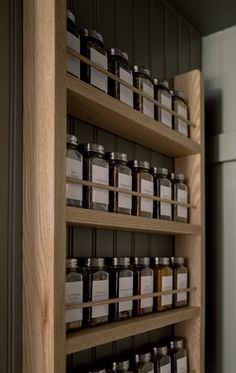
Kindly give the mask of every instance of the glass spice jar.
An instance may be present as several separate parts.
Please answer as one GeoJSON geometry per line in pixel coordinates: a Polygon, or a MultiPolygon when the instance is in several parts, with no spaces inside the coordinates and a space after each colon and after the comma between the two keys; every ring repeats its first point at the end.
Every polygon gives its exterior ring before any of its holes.
{"type": "MultiPolygon", "coordinates": [[[[155,256],[154,261],[154,268],[153,266],[154,274],[154,288],[155,292],[159,292],[172,291],[173,289],[173,272],[169,265],[170,261],[168,257],[164,257],[160,258],[155,256]]],[[[155,305],[156,311],[164,311],[172,308],[172,302],[173,298],[171,293],[167,295],[163,295],[156,298],[156,303],[155,305]]]]}
{"type": "MultiPolygon", "coordinates": [[[[96,30],[84,28],[80,31],[81,43],[81,54],[99,66],[106,70],[108,69],[107,56],[104,46],[103,36],[96,30]]],[[[107,93],[108,87],[107,80],[107,76],[103,73],[90,66],[85,63],[81,62],[81,78],[86,82],[94,86],[107,93]]]]}
{"type": "MultiPolygon", "coordinates": [[[[133,280],[134,274],[130,267],[130,257],[113,257],[112,260],[112,267],[110,271],[110,275],[109,298],[120,298],[129,296],[133,296],[133,289],[134,291],[133,280]]],[[[110,315],[112,321],[123,320],[132,317],[133,307],[133,300],[129,301],[125,301],[113,304],[110,304],[110,315]]]]}
{"type": "MultiPolygon", "coordinates": [[[[66,262],[66,305],[71,305],[76,304],[83,303],[83,274],[79,271],[78,266],[78,259],[67,259],[66,262]]],[[[66,310],[66,332],[80,329],[82,327],[83,317],[83,312],[81,307],[80,309],[76,309],[66,310]]]]}
{"type": "MultiPolygon", "coordinates": [[[[134,295],[138,295],[151,294],[153,293],[154,279],[153,275],[153,271],[150,267],[150,257],[136,257],[133,259],[134,269],[134,295]]],[[[141,299],[134,301],[134,315],[137,316],[145,315],[153,312],[153,297],[141,299]]]]}
{"type": "MultiPolygon", "coordinates": [[[[109,185],[123,189],[132,190],[132,182],[131,169],[127,165],[127,156],[125,153],[111,152],[106,154],[106,158],[108,159],[109,165],[109,185]]],[[[121,213],[131,215],[132,205],[132,195],[124,193],[119,192],[115,192],[109,191],[109,212],[121,213]]]]}
{"type": "MultiPolygon", "coordinates": [[[[84,291],[84,298],[86,302],[92,301],[109,300],[109,274],[105,268],[104,263],[104,258],[86,258],[84,262],[85,270],[86,274],[84,276],[85,280],[84,291]]],[[[101,305],[85,308],[85,313],[84,311],[86,325],[90,327],[95,325],[104,324],[108,322],[108,304],[104,304],[106,305],[101,305]]]]}
{"type": "MultiPolygon", "coordinates": [[[[67,30],[66,34],[67,40],[67,47],[68,47],[74,50],[75,52],[80,53],[80,38],[77,27],[75,19],[75,17],[72,11],[68,9],[67,12],[67,30]]],[[[67,56],[67,71],[73,75],[79,78],[80,78],[80,60],[74,56],[73,56],[68,53],[67,56]]]]}
{"type": "MultiPolygon", "coordinates": [[[[108,69],[110,72],[131,85],[133,85],[133,79],[132,70],[129,65],[129,62],[127,53],[123,52],[119,49],[115,48],[112,48],[107,51],[108,55],[108,69]]],[[[127,104],[128,106],[133,107],[133,91],[125,86],[114,80],[108,77],[108,93],[113,97],[127,104]]]]}
{"type": "MultiPolygon", "coordinates": [[[[133,85],[138,89],[152,98],[154,97],[154,92],[153,83],[150,75],[150,71],[144,67],[135,65],[134,67],[133,65],[133,85]]],[[[154,105],[152,102],[136,93],[134,93],[134,108],[144,114],[154,119],[154,105]]]]}
{"type": "MultiPolygon", "coordinates": [[[[171,262],[173,270],[173,278],[174,288],[175,290],[186,289],[188,286],[188,270],[186,266],[185,265],[185,261],[184,257],[171,257],[171,262]]],[[[182,292],[173,295],[173,304],[175,308],[185,306],[187,306],[188,301],[187,296],[187,292],[182,292]]]]}
{"type": "MultiPolygon", "coordinates": [[[[189,116],[188,111],[188,107],[186,101],[185,101],[183,93],[179,91],[171,91],[172,95],[172,107],[174,111],[178,114],[182,116],[187,120],[189,116]]],[[[189,128],[188,123],[179,118],[174,116],[173,118],[174,124],[173,123],[173,128],[180,133],[188,137],[189,137],[189,128]]]]}
{"type": "Polygon", "coordinates": [[[140,353],[135,353],[134,358],[134,367],[133,372],[136,373],[154,373],[154,365],[152,361],[151,363],[151,352],[138,352],[140,353]]]}
{"type": "Polygon", "coordinates": [[[172,373],[187,373],[188,361],[187,355],[187,351],[184,347],[184,339],[180,337],[177,337],[170,341],[170,352],[172,363],[172,373]]]}
{"type": "MultiPolygon", "coordinates": [[[[80,144],[79,148],[84,157],[83,178],[85,180],[106,185],[109,185],[109,166],[108,162],[104,158],[104,147],[101,145],[88,143],[86,144],[80,144]]],[[[85,208],[103,211],[108,211],[109,199],[109,194],[108,190],[103,189],[95,187],[86,187],[85,185],[83,189],[84,205],[85,208]]]]}
{"type": "MultiPolygon", "coordinates": [[[[151,170],[154,180],[154,192],[155,196],[168,200],[171,200],[172,196],[172,185],[170,179],[169,181],[168,173],[168,169],[164,168],[160,168],[154,167],[151,170]]],[[[172,206],[169,202],[164,202],[154,201],[154,217],[159,219],[171,221],[172,219],[172,206]]]]}
{"type": "Polygon", "coordinates": [[[121,373],[124,372],[124,373],[129,371],[130,364],[129,359],[128,359],[121,357],[122,358],[117,358],[113,360],[111,364],[111,368],[112,372],[117,372],[121,373]]]}
{"type": "MultiPolygon", "coordinates": [[[[76,136],[68,134],[67,137],[67,143],[66,166],[66,176],[71,178],[75,178],[82,179],[83,158],[81,153],[79,153],[78,148],[78,141],[76,136]]],[[[66,183],[66,205],[74,207],[82,207],[83,198],[82,195],[82,185],[71,183],[66,183]]]]}
{"type": "MultiPolygon", "coordinates": [[[[154,192],[153,177],[150,173],[150,166],[149,162],[145,161],[134,160],[128,163],[132,169],[132,187],[133,191],[139,192],[145,194],[153,196],[154,192]]],[[[153,214],[153,199],[148,199],[144,197],[139,197],[133,196],[132,201],[132,214],[136,216],[148,217],[152,218],[153,214]]]]}
{"type": "MultiPolygon", "coordinates": [[[[172,96],[169,89],[169,82],[165,80],[155,79],[153,80],[154,86],[154,98],[169,109],[172,110],[172,96]]],[[[167,127],[172,128],[172,114],[170,113],[166,110],[158,106],[155,106],[155,119],[161,123],[166,125],[167,127]]]]}
{"type": "Polygon", "coordinates": [[[168,352],[168,347],[166,346],[153,346],[152,351],[152,360],[154,364],[154,373],[171,373],[171,357],[167,354],[168,352]]]}
{"type": "MultiPolygon", "coordinates": [[[[184,175],[182,174],[177,174],[175,175],[174,188],[174,200],[178,202],[184,203],[188,203],[188,188],[186,184],[184,183],[185,179],[184,175]]],[[[188,221],[188,208],[184,206],[176,205],[174,207],[174,221],[179,222],[187,223],[188,221]]]]}

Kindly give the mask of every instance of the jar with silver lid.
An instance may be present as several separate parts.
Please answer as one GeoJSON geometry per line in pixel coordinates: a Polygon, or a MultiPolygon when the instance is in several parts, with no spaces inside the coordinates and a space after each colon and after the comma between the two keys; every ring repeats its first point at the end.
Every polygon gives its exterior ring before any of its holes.
{"type": "MultiPolygon", "coordinates": [[[[175,112],[180,115],[186,119],[188,119],[189,115],[188,110],[188,106],[185,100],[183,92],[177,91],[171,91],[172,97],[172,107],[175,112]]],[[[173,128],[180,133],[188,137],[189,137],[189,128],[188,123],[179,118],[174,116],[173,118],[174,124],[173,123],[173,128]]]]}
{"type": "MultiPolygon", "coordinates": [[[[185,183],[185,178],[183,174],[177,174],[175,175],[174,186],[174,200],[178,202],[184,203],[188,204],[188,188],[186,184],[185,183]]],[[[179,205],[175,205],[174,208],[174,221],[179,222],[187,223],[188,221],[188,208],[184,206],[179,205]]]]}
{"type": "MultiPolygon", "coordinates": [[[[81,44],[81,54],[92,61],[97,65],[107,70],[108,69],[107,54],[104,45],[103,37],[97,30],[91,29],[83,28],[85,29],[80,30],[81,44]]],[[[108,90],[107,75],[90,66],[83,62],[81,62],[81,78],[86,82],[94,86],[107,93],[108,90]]]]}
{"type": "MultiPolygon", "coordinates": [[[[120,298],[134,295],[133,292],[134,288],[133,281],[133,271],[130,267],[130,257],[113,257],[111,260],[110,280],[109,293],[110,298],[120,298]]],[[[133,301],[131,300],[112,304],[110,304],[110,316],[112,321],[122,320],[127,319],[132,317],[133,307],[133,301]]]]}
{"type": "MultiPolygon", "coordinates": [[[[167,168],[153,167],[151,170],[154,180],[154,190],[155,196],[168,200],[171,200],[172,196],[172,185],[170,180],[169,179],[168,170],[167,168]]],[[[166,202],[162,202],[154,201],[154,217],[159,219],[171,221],[172,219],[172,206],[170,203],[166,202]]]]}
{"type": "Polygon", "coordinates": [[[154,373],[154,365],[152,361],[151,360],[151,352],[138,352],[140,353],[135,353],[134,358],[134,370],[133,368],[134,373],[154,373]]]}
{"type": "MultiPolygon", "coordinates": [[[[135,281],[134,282],[134,291],[135,289],[134,295],[138,295],[151,294],[153,293],[154,280],[153,271],[150,265],[150,257],[133,257],[134,277],[135,281]]],[[[153,297],[148,298],[140,299],[134,302],[135,306],[134,307],[134,312],[135,316],[139,316],[148,314],[153,312],[153,297]]]]}
{"type": "Polygon", "coordinates": [[[121,358],[117,358],[113,360],[111,364],[111,368],[112,372],[117,372],[121,373],[124,372],[124,373],[129,371],[130,365],[130,360],[122,357],[121,358]]]}
{"type": "MultiPolygon", "coordinates": [[[[85,280],[84,293],[84,297],[85,301],[92,302],[109,299],[109,274],[105,268],[104,258],[84,258],[84,268],[85,274],[84,276],[85,280]]],[[[93,326],[106,323],[108,322],[108,304],[104,304],[106,305],[101,305],[85,308],[85,312],[84,312],[86,324],[88,326],[93,326]]]]}
{"type": "MultiPolygon", "coordinates": [[[[84,180],[90,181],[101,184],[109,185],[109,166],[108,162],[104,158],[104,148],[102,145],[90,143],[85,144],[80,144],[79,149],[83,155],[84,159],[83,176],[84,180]]],[[[89,187],[85,186],[83,189],[84,203],[85,208],[103,211],[108,211],[109,201],[109,194],[108,190],[103,189],[96,187],[89,187]]]]}
{"type": "MultiPolygon", "coordinates": [[[[168,109],[172,110],[172,96],[169,89],[169,82],[165,80],[155,79],[153,80],[154,86],[154,98],[163,105],[167,107],[168,109]]],[[[172,114],[166,110],[158,106],[155,106],[155,118],[156,120],[170,128],[172,128],[172,114]]]]}
{"type": "MultiPolygon", "coordinates": [[[[171,257],[171,262],[173,270],[173,274],[174,290],[186,289],[188,286],[188,270],[186,266],[185,265],[185,258],[183,257],[171,257]]],[[[187,306],[188,301],[187,292],[182,292],[180,293],[174,294],[173,299],[173,303],[174,307],[178,307],[187,306]]]]}
{"type": "MultiPolygon", "coordinates": [[[[66,166],[66,177],[74,178],[78,179],[82,179],[83,162],[83,158],[82,154],[78,150],[78,141],[76,136],[67,133],[67,143],[66,166]]],[[[82,185],[66,182],[66,205],[74,207],[82,207],[83,200],[82,191],[82,185]]]]}
{"type": "MultiPolygon", "coordinates": [[[[127,156],[125,153],[111,152],[106,154],[106,158],[109,163],[109,184],[112,186],[128,190],[132,190],[132,180],[131,169],[127,165],[127,156]]],[[[131,215],[132,205],[132,195],[124,193],[119,192],[115,192],[109,191],[109,212],[121,213],[131,215]]]]}
{"type": "MultiPolygon", "coordinates": [[[[154,281],[154,291],[157,292],[163,292],[172,291],[173,289],[173,272],[171,267],[170,266],[170,259],[167,257],[155,257],[153,259],[154,281]]],[[[168,310],[172,308],[172,304],[173,298],[172,294],[168,294],[157,297],[155,303],[155,307],[156,311],[163,311],[168,310]]]]}
{"type": "MultiPolygon", "coordinates": [[[[83,303],[83,275],[81,270],[79,270],[79,264],[78,259],[67,259],[66,262],[66,305],[71,305],[76,304],[83,303]]],[[[81,309],[76,309],[66,310],[66,331],[78,330],[82,327],[83,317],[82,307],[81,309]]]]}
{"type": "Polygon", "coordinates": [[[154,372],[157,373],[171,373],[171,358],[168,354],[168,347],[166,346],[153,346],[152,349],[152,360],[154,364],[154,372]]]}
{"type": "Polygon", "coordinates": [[[172,340],[171,340],[169,345],[170,347],[169,351],[170,351],[171,358],[172,362],[172,373],[187,373],[188,369],[188,360],[187,351],[184,347],[184,339],[180,337],[177,337],[172,340]]]}
{"type": "MultiPolygon", "coordinates": [[[[133,85],[133,81],[132,70],[129,65],[128,54],[116,48],[111,48],[107,51],[108,55],[108,69],[110,72],[131,85],[133,85]]],[[[131,107],[133,107],[133,91],[116,81],[108,77],[108,91],[110,95],[131,107]]]]}
{"type": "MultiPolygon", "coordinates": [[[[74,50],[75,52],[80,53],[80,37],[78,31],[76,22],[75,17],[72,11],[68,9],[67,12],[67,30],[66,34],[67,40],[67,47],[68,47],[74,50]]],[[[74,56],[73,56],[68,53],[67,56],[67,71],[77,77],[80,77],[80,60],[74,56]]]]}
{"type": "MultiPolygon", "coordinates": [[[[151,97],[152,99],[154,96],[154,89],[152,80],[150,74],[150,70],[149,70],[142,66],[138,66],[137,65],[133,66],[133,85],[142,92],[151,97]]],[[[152,102],[136,93],[134,93],[134,108],[144,114],[154,119],[154,105],[152,102]]]]}
{"type": "MultiPolygon", "coordinates": [[[[150,163],[146,161],[135,160],[128,163],[132,170],[132,189],[137,192],[153,196],[154,194],[153,176],[150,173],[150,163]]],[[[137,216],[148,217],[152,218],[153,214],[153,200],[148,198],[143,197],[139,197],[133,196],[132,201],[133,201],[132,206],[132,211],[133,215],[137,216]]]]}

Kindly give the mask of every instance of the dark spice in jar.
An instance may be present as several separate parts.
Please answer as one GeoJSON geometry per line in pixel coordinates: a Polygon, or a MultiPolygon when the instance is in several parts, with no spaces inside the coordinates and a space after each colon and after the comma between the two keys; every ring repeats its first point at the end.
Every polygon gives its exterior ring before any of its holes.
{"type": "MultiPolygon", "coordinates": [[[[155,292],[159,292],[172,291],[173,289],[173,272],[169,265],[170,261],[168,257],[164,257],[160,258],[156,256],[153,260],[154,264],[153,268],[154,272],[154,288],[155,292]]],[[[155,305],[156,311],[164,311],[172,308],[173,298],[172,294],[167,294],[169,295],[163,295],[156,298],[155,305]]]]}
{"type": "MultiPolygon", "coordinates": [[[[109,185],[109,167],[108,163],[104,158],[104,147],[101,145],[88,143],[86,144],[80,144],[79,148],[84,157],[83,177],[85,181],[86,180],[106,185],[109,185]]],[[[95,187],[90,187],[84,186],[83,190],[84,204],[85,208],[103,211],[108,211],[109,199],[109,194],[108,190],[103,189],[95,187]]]]}
{"type": "MultiPolygon", "coordinates": [[[[110,72],[131,85],[133,85],[133,81],[132,70],[129,66],[128,55],[124,52],[119,49],[115,48],[108,49],[108,69],[110,72]]],[[[133,107],[133,91],[125,86],[114,80],[108,77],[108,93],[115,98],[125,103],[131,107],[133,107]]]]}
{"type": "MultiPolygon", "coordinates": [[[[186,289],[188,286],[188,270],[186,266],[185,265],[185,261],[184,257],[172,257],[171,260],[173,271],[174,290],[186,289]]],[[[178,307],[187,306],[188,301],[187,296],[187,292],[182,292],[173,295],[173,303],[174,307],[178,307]]]]}
{"type": "MultiPolygon", "coordinates": [[[[138,89],[152,98],[154,97],[154,92],[153,83],[150,75],[150,71],[144,67],[135,65],[133,68],[133,85],[138,89]]],[[[144,98],[136,93],[134,93],[134,108],[144,114],[154,119],[154,104],[150,101],[148,99],[144,98]]]]}
{"type": "Polygon", "coordinates": [[[184,347],[184,339],[180,337],[177,337],[170,341],[170,352],[172,363],[172,372],[175,373],[187,373],[188,364],[187,351],[184,347]]]}
{"type": "MultiPolygon", "coordinates": [[[[78,259],[67,259],[66,262],[66,305],[71,305],[76,304],[83,303],[83,276],[78,266],[78,259]]],[[[80,329],[82,327],[83,317],[83,313],[82,309],[76,309],[66,310],[66,331],[72,331],[80,329]]]]}
{"type": "MultiPolygon", "coordinates": [[[[172,186],[171,182],[168,177],[168,169],[164,168],[160,168],[154,167],[151,170],[154,180],[154,190],[155,196],[168,200],[171,200],[172,196],[172,186]]],[[[171,221],[172,219],[172,207],[170,203],[166,202],[164,202],[154,201],[154,217],[159,219],[171,221]]]]}
{"type": "Polygon", "coordinates": [[[152,351],[152,360],[154,364],[154,372],[157,373],[171,373],[171,357],[167,354],[168,352],[168,347],[166,346],[153,346],[152,351]]]}
{"type": "MultiPolygon", "coordinates": [[[[79,153],[78,148],[78,141],[76,136],[68,134],[67,137],[67,143],[66,166],[66,176],[72,178],[82,179],[83,158],[81,154],[79,153]]],[[[82,185],[71,183],[66,183],[66,205],[74,207],[82,207],[82,203],[83,199],[82,194],[82,185]]]]}
{"type": "MultiPolygon", "coordinates": [[[[188,111],[188,107],[186,101],[185,101],[183,93],[179,91],[171,91],[172,95],[172,106],[174,111],[178,114],[182,116],[187,120],[189,116],[188,111]]],[[[179,118],[174,116],[173,119],[174,122],[173,127],[175,130],[188,137],[189,137],[189,128],[188,123],[179,118]]]]}
{"type": "MultiPolygon", "coordinates": [[[[184,183],[185,179],[184,175],[182,174],[177,174],[175,175],[174,186],[174,200],[178,202],[184,203],[188,203],[188,188],[186,184],[184,183]]],[[[188,222],[188,208],[184,206],[179,205],[175,205],[174,208],[174,221],[186,223],[188,222]]]]}
{"type": "MultiPolygon", "coordinates": [[[[151,294],[153,293],[154,280],[153,271],[150,267],[150,257],[136,257],[133,259],[134,269],[134,295],[138,295],[151,294]]],[[[134,315],[137,316],[145,315],[153,312],[153,298],[152,296],[149,298],[141,299],[134,301],[134,315]]]]}
{"type": "MultiPolygon", "coordinates": [[[[168,109],[172,110],[172,96],[169,89],[169,85],[167,81],[158,79],[154,79],[153,81],[154,85],[154,98],[163,105],[167,107],[168,109]]],[[[172,128],[172,114],[166,110],[158,106],[155,106],[155,119],[161,123],[164,124],[170,128],[172,128]]]]}
{"type": "MultiPolygon", "coordinates": [[[[132,187],[133,191],[139,192],[145,194],[153,196],[154,192],[153,182],[153,178],[150,172],[150,166],[149,162],[145,161],[134,160],[128,163],[132,169],[132,187]]],[[[153,214],[153,200],[143,197],[139,197],[133,196],[132,201],[133,201],[132,206],[132,214],[136,216],[148,217],[152,218],[153,214]]]]}
{"type": "MultiPolygon", "coordinates": [[[[132,177],[130,168],[127,165],[127,155],[124,153],[110,152],[112,153],[107,153],[106,157],[109,163],[109,183],[111,186],[118,187],[123,189],[132,190],[132,177]]],[[[119,192],[115,192],[109,191],[109,212],[121,213],[131,215],[132,203],[132,195],[124,193],[119,192]]]]}
{"type": "MultiPolygon", "coordinates": [[[[66,34],[67,38],[67,46],[75,51],[75,52],[80,53],[80,37],[77,28],[75,17],[72,11],[68,9],[67,12],[67,30],[66,34]]],[[[74,56],[67,54],[67,71],[77,77],[80,77],[80,60],[74,56]]]]}

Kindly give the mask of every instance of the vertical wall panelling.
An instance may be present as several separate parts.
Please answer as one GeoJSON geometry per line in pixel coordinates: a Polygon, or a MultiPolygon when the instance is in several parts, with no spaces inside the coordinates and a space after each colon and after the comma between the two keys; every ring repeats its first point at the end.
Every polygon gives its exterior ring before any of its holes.
{"type": "Polygon", "coordinates": [[[178,16],[174,10],[170,7],[166,5],[165,14],[165,75],[167,79],[171,78],[175,75],[177,74],[178,68],[178,16]]]}
{"type": "Polygon", "coordinates": [[[151,71],[153,76],[162,77],[164,76],[164,45],[165,29],[164,25],[165,19],[164,15],[165,13],[163,1],[159,0],[151,0],[150,7],[150,47],[151,58],[150,65],[151,71]]]}
{"type": "Polygon", "coordinates": [[[192,27],[191,32],[191,45],[190,43],[191,49],[191,69],[195,69],[199,68],[200,65],[201,67],[201,51],[202,47],[200,34],[195,30],[192,27]]]}
{"type": "Polygon", "coordinates": [[[181,17],[179,17],[178,41],[179,45],[178,46],[178,73],[181,74],[186,71],[191,69],[190,68],[190,44],[191,32],[191,28],[187,22],[181,17]]]}

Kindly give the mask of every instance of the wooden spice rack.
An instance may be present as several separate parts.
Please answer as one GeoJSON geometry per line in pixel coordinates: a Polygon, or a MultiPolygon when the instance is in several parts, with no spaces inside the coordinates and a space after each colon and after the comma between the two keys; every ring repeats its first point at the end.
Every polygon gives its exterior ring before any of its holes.
{"type": "Polygon", "coordinates": [[[65,373],[66,354],[72,353],[170,325],[174,325],[175,334],[186,337],[191,372],[204,373],[204,255],[205,245],[204,188],[204,152],[203,81],[202,74],[197,70],[175,77],[174,81],[175,89],[183,91],[190,107],[190,117],[188,122],[190,130],[190,139],[184,136],[118,101],[93,87],[66,73],[66,1],[43,0],[41,7],[37,6],[36,2],[24,1],[24,187],[23,212],[23,373],[65,373]],[[191,292],[189,307],[149,315],[85,330],[66,336],[65,327],[65,289],[66,225],[173,235],[175,239],[175,256],[184,256],[187,260],[190,271],[190,286],[196,290],[191,292]],[[66,119],[67,113],[122,137],[174,158],[175,172],[181,172],[186,175],[190,189],[189,224],[177,223],[110,213],[65,207],[65,189],[66,119]]]}

